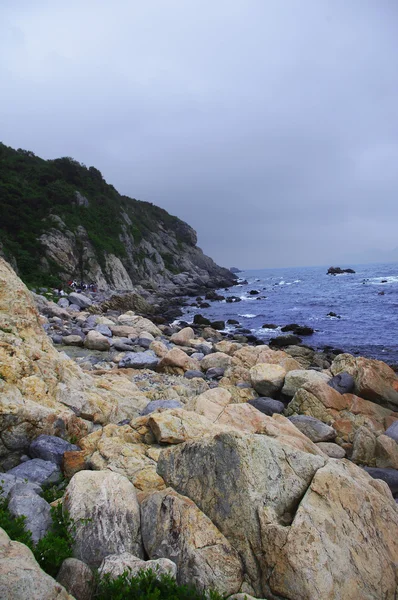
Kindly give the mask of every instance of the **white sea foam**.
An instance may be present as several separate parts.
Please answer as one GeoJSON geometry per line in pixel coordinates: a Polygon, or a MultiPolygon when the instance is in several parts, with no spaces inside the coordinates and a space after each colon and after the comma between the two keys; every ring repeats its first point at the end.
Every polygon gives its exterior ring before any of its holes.
{"type": "Polygon", "coordinates": [[[238,316],[248,318],[254,318],[258,315],[254,314],[248,313],[246,314],[238,314],[238,316]]]}
{"type": "Polygon", "coordinates": [[[386,285],[386,283],[394,283],[398,283],[398,275],[396,276],[389,276],[370,278],[372,279],[367,280],[367,283],[369,283],[373,285],[386,285]],[[382,283],[383,280],[385,283],[382,283]]]}
{"type": "Polygon", "coordinates": [[[243,295],[239,297],[241,298],[239,299],[246,301],[251,301],[256,299],[254,297],[250,297],[243,295]]]}

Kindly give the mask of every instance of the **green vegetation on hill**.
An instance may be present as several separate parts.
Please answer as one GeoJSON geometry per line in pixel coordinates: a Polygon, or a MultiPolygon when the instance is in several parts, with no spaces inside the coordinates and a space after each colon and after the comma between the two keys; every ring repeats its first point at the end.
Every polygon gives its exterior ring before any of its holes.
{"type": "MultiPolygon", "coordinates": [[[[44,160],[25,150],[15,150],[0,143],[0,247],[6,258],[14,258],[21,276],[30,285],[58,285],[59,266],[55,263],[49,265],[50,273],[41,272],[39,266],[43,253],[39,236],[55,225],[50,215],[58,215],[64,222],[68,230],[74,233],[80,225],[84,227],[93,246],[99,263],[103,265],[105,253],[112,253],[121,258],[127,253],[121,238],[123,227],[132,235],[136,244],[161,228],[174,230],[179,243],[196,244],[194,231],[182,221],[150,203],[136,200],[119,194],[114,187],[105,181],[100,171],[93,167],[88,167],[68,157],[51,160],[44,160]],[[84,197],[79,206],[77,193],[84,197]],[[123,212],[129,219],[123,218],[123,212]]],[[[168,267],[173,272],[179,272],[170,256],[168,267]]]]}

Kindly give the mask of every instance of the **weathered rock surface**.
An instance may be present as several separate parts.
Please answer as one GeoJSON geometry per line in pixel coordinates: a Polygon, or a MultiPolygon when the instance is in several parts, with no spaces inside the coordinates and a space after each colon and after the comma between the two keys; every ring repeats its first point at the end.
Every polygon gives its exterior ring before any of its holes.
{"type": "Polygon", "coordinates": [[[140,514],[134,486],[124,476],[108,471],[80,471],[73,477],[68,486],[63,501],[63,505],[74,522],[74,556],[92,567],[98,567],[107,555],[123,552],[129,552],[139,557],[143,557],[140,528],[140,514]]]}
{"type": "Polygon", "coordinates": [[[345,457],[346,453],[344,449],[340,446],[332,442],[317,442],[317,446],[328,456],[331,458],[340,459],[345,457]]]}
{"type": "Polygon", "coordinates": [[[141,413],[141,416],[144,416],[154,412],[158,412],[169,409],[177,408],[181,408],[183,407],[182,403],[178,400],[155,400],[148,403],[148,404],[141,413]]]}
{"type": "Polygon", "coordinates": [[[98,571],[100,576],[100,577],[108,573],[114,580],[128,570],[129,576],[136,576],[140,570],[141,571],[151,570],[159,575],[166,574],[176,578],[177,572],[177,567],[175,563],[167,558],[161,558],[154,560],[145,561],[129,553],[125,552],[124,553],[111,555],[107,556],[102,562],[98,571]]]}
{"type": "Polygon", "coordinates": [[[188,346],[191,339],[193,339],[195,336],[194,330],[190,327],[186,327],[171,336],[170,341],[175,344],[183,346],[188,346]]]}
{"type": "Polygon", "coordinates": [[[169,488],[160,492],[154,493],[144,500],[141,506],[142,524],[142,532],[145,549],[151,558],[167,558],[175,562],[177,566],[177,581],[182,584],[194,584],[202,589],[213,588],[224,594],[230,594],[239,590],[243,579],[242,566],[237,552],[206,515],[202,513],[192,500],[177,493],[169,488]]]}
{"type": "Polygon", "coordinates": [[[271,417],[274,413],[278,414],[282,413],[285,407],[283,403],[277,400],[270,398],[265,398],[262,397],[251,400],[249,400],[248,403],[261,412],[271,417]]]}
{"type": "Polygon", "coordinates": [[[71,594],[78,600],[91,600],[94,581],[94,577],[90,568],[83,562],[74,558],[69,558],[64,560],[57,575],[56,580],[71,594]]]}
{"type": "Polygon", "coordinates": [[[106,351],[110,349],[110,342],[108,338],[97,331],[91,330],[87,335],[84,341],[84,346],[89,349],[94,350],[102,351],[106,351]]]}
{"type": "Polygon", "coordinates": [[[129,352],[122,358],[118,364],[119,368],[150,369],[155,369],[159,363],[159,359],[153,351],[150,350],[142,352],[129,352]]]}
{"type": "Polygon", "coordinates": [[[61,585],[43,571],[39,566],[30,550],[24,545],[15,541],[11,541],[7,534],[0,528],[0,598],[7,600],[74,600],[61,585]]]}
{"type": "Polygon", "coordinates": [[[398,444],[398,420],[396,421],[386,429],[385,434],[387,436],[391,438],[397,442],[398,444]]]}

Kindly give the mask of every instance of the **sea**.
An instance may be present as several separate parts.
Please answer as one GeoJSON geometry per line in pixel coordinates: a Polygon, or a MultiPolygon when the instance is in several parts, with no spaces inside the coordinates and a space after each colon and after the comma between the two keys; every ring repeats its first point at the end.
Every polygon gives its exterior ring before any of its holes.
{"type": "MultiPolygon", "coordinates": [[[[338,266],[344,268],[350,267],[355,270],[355,274],[327,275],[328,267],[302,267],[239,271],[237,284],[231,288],[217,290],[220,295],[240,297],[240,302],[210,301],[210,308],[185,307],[182,319],[191,323],[194,315],[199,313],[213,321],[233,319],[239,321],[240,326],[251,331],[253,335],[267,343],[273,338],[283,334],[280,327],[292,323],[311,326],[315,331],[313,335],[302,337],[303,343],[317,349],[322,349],[327,346],[357,355],[379,359],[393,365],[398,365],[398,263],[338,266]],[[277,324],[277,329],[262,328],[263,324],[277,324]],[[250,295],[251,290],[259,291],[259,295],[250,295]],[[335,313],[338,317],[328,316],[330,312],[335,313]]],[[[237,326],[226,325],[225,331],[233,333],[237,326]]]]}

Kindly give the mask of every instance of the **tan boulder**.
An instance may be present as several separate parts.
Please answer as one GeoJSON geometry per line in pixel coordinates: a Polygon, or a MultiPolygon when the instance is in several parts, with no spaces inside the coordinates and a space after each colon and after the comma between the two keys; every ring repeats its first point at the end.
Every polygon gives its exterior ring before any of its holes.
{"type": "Polygon", "coordinates": [[[317,442],[316,444],[325,454],[331,458],[338,459],[345,458],[346,454],[345,450],[340,446],[332,442],[317,442]]]}
{"type": "Polygon", "coordinates": [[[318,382],[323,382],[327,383],[332,378],[324,373],[312,370],[301,370],[292,370],[286,374],[284,384],[282,389],[282,393],[287,396],[293,397],[296,392],[307,383],[318,382]]]}
{"type": "Polygon", "coordinates": [[[35,559],[33,554],[28,547],[21,543],[11,540],[4,530],[0,528],[0,598],[7,600],[74,600],[61,585],[43,571],[35,559]]]}
{"type": "Polygon", "coordinates": [[[211,520],[239,553],[243,561],[247,580],[257,594],[261,593],[263,543],[265,544],[259,524],[259,518],[266,509],[272,522],[288,525],[292,520],[297,502],[306,491],[317,469],[325,464],[326,457],[301,452],[265,435],[243,435],[234,431],[172,447],[161,452],[158,464],[158,471],[168,484],[181,494],[189,497],[211,520]]]}
{"type": "Polygon", "coordinates": [[[376,438],[375,459],[375,466],[379,468],[387,468],[398,469],[398,445],[396,441],[389,437],[385,435],[381,435],[376,438]]]}
{"type": "Polygon", "coordinates": [[[332,426],[337,431],[337,444],[352,443],[356,430],[363,426],[378,435],[384,432],[391,423],[397,418],[394,412],[384,407],[351,394],[341,394],[324,383],[316,383],[312,382],[305,385],[297,391],[286,410],[288,416],[299,414],[312,416],[332,426]]]}
{"type": "Polygon", "coordinates": [[[160,413],[150,413],[148,423],[158,443],[179,444],[194,439],[200,439],[206,436],[211,435],[224,430],[225,428],[215,425],[205,417],[194,412],[176,408],[178,409],[166,410],[160,413]]]}
{"type": "Polygon", "coordinates": [[[170,339],[171,342],[178,345],[184,346],[188,346],[191,339],[195,338],[195,333],[193,329],[190,327],[185,327],[178,332],[173,334],[170,339]]]}
{"type": "Polygon", "coordinates": [[[81,471],[74,475],[67,487],[63,501],[63,507],[68,513],[73,523],[73,534],[74,542],[73,547],[74,557],[93,567],[98,567],[106,556],[117,553],[128,552],[142,558],[143,554],[141,538],[140,511],[134,486],[125,477],[107,470],[105,471],[81,471]]]}
{"type": "Polygon", "coordinates": [[[268,585],[274,595],[289,598],[301,598],[329,600],[373,600],[377,599],[392,600],[396,597],[398,542],[398,509],[385,483],[371,479],[366,473],[351,463],[342,460],[329,462],[316,473],[307,492],[301,501],[292,524],[286,529],[265,525],[264,536],[264,550],[267,554],[268,568],[273,570],[268,585]],[[273,549],[265,546],[271,542],[273,549]]]}
{"type": "Polygon", "coordinates": [[[166,558],[161,558],[154,560],[145,561],[129,553],[125,552],[123,553],[110,555],[104,558],[98,571],[99,576],[102,577],[106,574],[110,576],[113,580],[123,575],[123,573],[128,572],[130,577],[135,577],[140,572],[148,570],[151,570],[159,575],[166,574],[176,578],[177,570],[176,563],[166,558]]]}
{"type": "Polygon", "coordinates": [[[331,366],[331,370],[334,375],[346,371],[354,377],[355,385],[354,391],[356,395],[368,400],[397,410],[398,404],[398,378],[395,372],[387,365],[381,361],[359,357],[354,357],[348,354],[341,354],[335,358],[331,366]]]}
{"type": "Polygon", "coordinates": [[[242,348],[242,344],[241,344],[227,340],[223,340],[215,344],[215,349],[218,353],[219,352],[233,356],[236,351],[241,349],[242,348]]]}
{"type": "Polygon", "coordinates": [[[126,337],[134,339],[134,338],[138,337],[138,330],[134,327],[127,325],[109,325],[109,327],[113,335],[113,337],[126,337]]]}
{"type": "MultiPolygon", "coordinates": [[[[158,327],[148,319],[137,315],[132,311],[127,311],[127,312],[119,316],[117,320],[119,325],[133,327],[138,334],[143,332],[147,332],[151,334],[155,337],[161,336],[163,334],[158,327]]],[[[120,333],[117,335],[121,335],[120,333]]]]}
{"type": "Polygon", "coordinates": [[[229,367],[232,359],[229,355],[222,352],[217,352],[206,355],[200,363],[200,366],[203,371],[206,371],[211,368],[218,368],[225,369],[229,367]]]}
{"type": "Polygon", "coordinates": [[[149,349],[153,351],[159,358],[163,358],[167,354],[169,350],[165,344],[162,341],[158,340],[154,340],[150,345],[149,349]]]}
{"type": "Polygon", "coordinates": [[[94,583],[94,576],[90,568],[83,562],[74,558],[68,558],[63,561],[57,576],[57,581],[71,594],[78,600],[91,600],[94,583]]]}
{"type": "Polygon", "coordinates": [[[186,409],[197,413],[204,416],[213,422],[215,422],[227,404],[231,403],[232,399],[231,393],[224,388],[218,387],[209,390],[197,396],[190,399],[186,404],[186,409]]]}
{"type": "Polygon", "coordinates": [[[252,367],[250,371],[251,382],[254,389],[261,395],[272,397],[277,392],[281,390],[283,385],[286,373],[284,368],[275,364],[271,364],[259,363],[252,367]]]}
{"type": "Polygon", "coordinates": [[[145,550],[151,559],[166,558],[173,560],[177,565],[177,579],[180,584],[194,585],[201,589],[216,589],[219,593],[228,595],[239,590],[243,579],[242,565],[238,553],[211,521],[190,499],[169,488],[160,492],[154,493],[144,500],[141,506],[142,524],[142,532],[145,550]]]}
{"type": "Polygon", "coordinates": [[[84,346],[89,349],[93,350],[104,351],[108,351],[110,348],[110,343],[109,338],[94,330],[88,332],[84,341],[84,346]]]}
{"type": "Polygon", "coordinates": [[[184,351],[176,347],[170,349],[167,353],[161,360],[158,366],[158,370],[165,373],[172,374],[183,375],[188,370],[200,370],[200,363],[194,359],[190,358],[184,351]]]}

